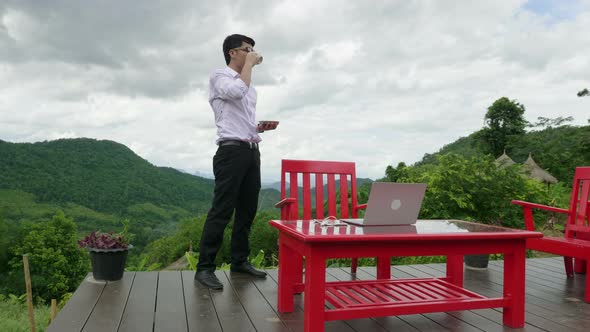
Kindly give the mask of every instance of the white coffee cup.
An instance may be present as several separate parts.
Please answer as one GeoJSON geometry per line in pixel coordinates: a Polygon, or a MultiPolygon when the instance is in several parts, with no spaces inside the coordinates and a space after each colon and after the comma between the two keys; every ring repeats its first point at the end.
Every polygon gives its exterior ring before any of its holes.
{"type": "Polygon", "coordinates": [[[263,59],[263,56],[259,53],[258,52],[256,53],[257,59],[256,65],[257,63],[257,65],[262,63],[263,59]]]}

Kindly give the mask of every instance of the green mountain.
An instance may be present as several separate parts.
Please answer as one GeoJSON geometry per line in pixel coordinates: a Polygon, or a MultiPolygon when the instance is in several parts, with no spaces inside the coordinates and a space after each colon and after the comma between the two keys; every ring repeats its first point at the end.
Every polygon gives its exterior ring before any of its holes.
{"type": "Polygon", "coordinates": [[[270,188],[264,188],[260,190],[259,197],[259,210],[269,209],[274,210],[274,209],[279,210],[273,207],[276,203],[280,201],[280,191],[270,188]]]}
{"type": "MultiPolygon", "coordinates": [[[[113,141],[83,138],[79,139],[64,139],[34,143],[11,143],[0,140],[0,190],[4,190],[4,210],[0,210],[1,215],[10,220],[20,219],[18,215],[27,220],[37,220],[43,216],[51,215],[58,209],[73,211],[87,210],[74,220],[88,219],[87,215],[92,215],[96,222],[91,224],[102,224],[108,219],[112,221],[115,216],[137,219],[152,223],[178,221],[183,218],[205,214],[209,209],[213,193],[214,180],[200,177],[182,172],[172,168],[154,166],[122,144],[113,141]],[[31,201],[35,202],[37,209],[10,209],[7,204],[12,201],[11,206],[20,202],[25,206],[31,201]]],[[[279,199],[279,192],[272,189],[261,190],[259,205],[261,210],[271,208],[279,199]]]]}
{"type": "MultiPolygon", "coordinates": [[[[557,127],[550,127],[540,130],[531,131],[519,136],[512,137],[506,147],[506,153],[517,163],[523,163],[531,153],[537,164],[561,181],[572,182],[575,166],[590,166],[590,126],[573,126],[565,125],[557,127]]],[[[446,145],[434,154],[427,154],[416,164],[425,164],[435,162],[435,156],[450,153],[457,153],[468,157],[483,154],[481,147],[481,142],[478,131],[446,145]]]]}
{"type": "Polygon", "coordinates": [[[101,212],[122,213],[130,206],[137,204],[150,203],[160,206],[176,206],[196,214],[205,212],[211,200],[213,181],[183,173],[172,168],[156,167],[140,157],[124,145],[111,141],[82,138],[84,139],[64,139],[34,143],[14,143],[0,142],[0,189],[10,189],[19,190],[33,194],[42,203],[75,203],[101,212]]]}

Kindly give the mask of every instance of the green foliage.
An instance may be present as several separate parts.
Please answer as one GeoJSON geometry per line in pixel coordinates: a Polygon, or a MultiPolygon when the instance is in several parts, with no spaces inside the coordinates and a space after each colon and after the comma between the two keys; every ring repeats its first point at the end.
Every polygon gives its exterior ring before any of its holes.
{"type": "MultiPolygon", "coordinates": [[[[547,212],[540,210],[535,210],[535,217],[536,229],[543,231],[548,235],[555,236],[562,236],[567,220],[567,216],[564,214],[552,212],[547,212]]],[[[569,209],[572,188],[570,184],[560,182],[547,188],[547,199],[545,203],[546,205],[569,209]]]]}
{"type": "Polygon", "coordinates": [[[278,231],[273,227],[268,224],[269,221],[275,219],[280,219],[280,214],[278,209],[272,210],[260,211],[257,215],[252,226],[250,237],[250,252],[256,255],[263,251],[264,254],[264,266],[273,266],[273,259],[272,255],[278,253],[278,231]]]}
{"type": "Polygon", "coordinates": [[[155,271],[161,269],[161,264],[155,263],[149,264],[150,257],[142,252],[140,255],[132,256],[134,257],[129,257],[126,266],[126,271],[155,271]]]}
{"type": "MultiPolygon", "coordinates": [[[[26,294],[19,297],[13,296],[4,297],[4,296],[0,294],[0,331],[7,332],[27,332],[31,331],[30,324],[26,302],[20,298],[26,298],[26,294]]],[[[50,306],[39,304],[34,306],[35,327],[36,331],[44,332],[49,323],[50,317],[50,306]]]]}
{"type": "Polygon", "coordinates": [[[586,88],[582,90],[577,93],[578,98],[579,97],[590,96],[590,91],[586,88]]]}
{"type": "Polygon", "coordinates": [[[569,122],[573,121],[573,117],[571,116],[564,118],[560,116],[556,118],[538,117],[538,122],[534,123],[535,124],[530,124],[531,127],[540,127],[544,128],[547,127],[549,128],[562,126],[565,122],[569,122]]]}
{"type": "MultiPolygon", "coordinates": [[[[190,218],[182,220],[173,234],[153,242],[146,248],[145,255],[150,258],[147,263],[152,264],[158,264],[161,266],[167,266],[184,255],[188,259],[187,250],[192,243],[195,252],[199,250],[199,244],[206,216],[203,215],[196,218],[190,218]]],[[[253,223],[250,234],[250,250],[251,254],[250,261],[263,259],[260,266],[269,266],[276,265],[276,257],[278,250],[278,231],[269,225],[268,221],[272,219],[279,219],[279,211],[259,211],[253,223]],[[261,259],[260,255],[261,251],[263,255],[261,259]]],[[[231,241],[231,235],[233,228],[233,221],[231,221],[224,233],[223,245],[217,255],[216,262],[219,267],[231,261],[230,247],[231,241]]],[[[140,265],[136,262],[132,262],[133,269],[137,266],[144,266],[147,264],[140,265]]],[[[199,254],[193,254],[196,260],[199,254]]]]}
{"type": "Polygon", "coordinates": [[[178,258],[177,250],[178,244],[174,237],[164,237],[153,242],[149,244],[146,249],[150,264],[157,263],[163,266],[170,264],[178,258]]]}
{"type": "Polygon", "coordinates": [[[35,201],[35,196],[20,190],[10,190],[0,189],[0,216],[7,221],[41,221],[51,218],[59,210],[59,207],[51,204],[40,204],[35,201]]]}
{"type": "MultiPolygon", "coordinates": [[[[42,203],[52,203],[62,206],[72,203],[99,212],[126,215],[132,220],[139,216],[147,222],[158,222],[181,219],[192,215],[205,213],[209,207],[213,194],[214,181],[185,173],[166,167],[156,167],[140,157],[124,145],[112,141],[81,138],[79,139],[64,139],[34,143],[12,143],[0,141],[0,185],[0,189],[20,190],[32,194],[42,203]]],[[[261,208],[267,208],[276,202],[276,198],[280,195],[277,190],[266,189],[261,191],[261,208]]]]}
{"type": "Polygon", "coordinates": [[[9,253],[10,243],[13,242],[16,235],[16,226],[12,225],[7,222],[0,216],[0,275],[8,271],[8,267],[9,253]]]}
{"type": "Polygon", "coordinates": [[[181,220],[176,229],[171,231],[171,234],[155,241],[151,242],[146,248],[144,252],[147,257],[149,257],[147,265],[156,264],[162,266],[166,266],[173,262],[184,254],[189,248],[191,244],[198,250],[198,246],[205,220],[206,215],[202,215],[194,218],[188,218],[181,220]]]}
{"type": "Polygon", "coordinates": [[[404,172],[407,167],[407,165],[403,162],[399,162],[401,163],[398,163],[397,167],[393,168],[392,166],[387,166],[385,173],[386,175],[385,179],[390,182],[395,182],[400,178],[404,176],[404,172]]]}
{"type": "Polygon", "coordinates": [[[198,263],[198,253],[190,252],[187,251],[185,254],[185,258],[187,259],[189,269],[192,270],[196,270],[196,267],[198,263]]]}
{"type": "Polygon", "coordinates": [[[481,157],[466,158],[456,154],[438,155],[436,164],[428,164],[419,166],[407,167],[404,172],[404,176],[398,179],[398,182],[407,182],[426,183],[428,187],[422,206],[420,214],[420,219],[459,219],[521,227],[523,222],[521,212],[509,202],[513,199],[519,199],[545,203],[546,199],[543,186],[535,181],[525,178],[521,174],[518,166],[514,166],[498,169],[491,158],[481,157]]]}
{"type": "MultiPolygon", "coordinates": [[[[150,243],[174,233],[180,221],[206,212],[210,205],[213,192],[214,181],[183,173],[170,168],[156,167],[136,155],[129,148],[115,142],[90,139],[61,139],[61,140],[37,143],[12,143],[0,141],[0,193],[0,227],[11,226],[10,234],[16,234],[25,222],[44,222],[61,210],[76,221],[80,235],[99,229],[111,229],[117,226],[120,219],[130,219],[130,231],[135,235],[134,250],[130,252],[129,261],[136,265],[141,263],[141,255],[150,243]]],[[[261,190],[260,201],[261,209],[273,205],[280,195],[275,189],[261,190]]],[[[7,263],[3,250],[0,256],[0,281],[4,280],[7,263]]],[[[186,250],[188,239],[172,251],[180,255],[186,250]]],[[[13,241],[4,235],[0,240],[0,247],[13,241]]],[[[153,266],[153,262],[147,262],[142,268],[153,266]]]]}
{"type": "Polygon", "coordinates": [[[262,250],[260,250],[257,255],[250,259],[250,263],[256,268],[258,269],[262,269],[266,267],[265,260],[265,252],[262,250]]]}
{"type": "MultiPolygon", "coordinates": [[[[590,126],[584,126],[578,127],[565,125],[558,127],[549,127],[542,130],[528,132],[506,145],[506,150],[510,157],[517,163],[523,163],[531,152],[538,165],[566,184],[571,187],[575,167],[580,166],[590,165],[590,126]]],[[[437,163],[437,156],[452,153],[458,154],[464,157],[484,156],[486,151],[481,145],[479,139],[480,131],[446,145],[436,153],[427,155],[413,166],[437,163]]]]}
{"type": "Polygon", "coordinates": [[[89,268],[88,254],[78,248],[76,226],[72,219],[66,217],[62,212],[58,212],[50,221],[39,223],[28,224],[23,227],[16,245],[12,247],[12,257],[9,263],[11,270],[9,274],[9,281],[17,284],[7,285],[7,286],[24,292],[22,255],[28,255],[34,295],[47,300],[53,298],[60,298],[62,294],[75,289],[86,274],[89,268]]]}
{"type": "MultiPolygon", "coordinates": [[[[423,264],[438,263],[442,263],[446,262],[446,256],[410,256],[406,257],[391,257],[391,265],[400,265],[423,264]]],[[[351,259],[328,259],[325,265],[329,268],[349,267],[351,263],[351,259]]],[[[358,258],[358,266],[376,266],[376,258],[358,258]]]]}
{"type": "Polygon", "coordinates": [[[510,156],[516,163],[523,163],[531,152],[537,164],[557,178],[560,181],[566,182],[571,187],[575,167],[590,165],[590,126],[579,127],[563,126],[556,128],[549,128],[539,131],[533,131],[521,137],[518,142],[515,142],[509,146],[510,151],[510,156]]]}
{"type": "Polygon", "coordinates": [[[514,100],[510,100],[506,97],[502,97],[494,102],[488,109],[484,119],[486,126],[481,132],[481,137],[487,144],[488,152],[496,157],[502,154],[502,152],[508,144],[508,142],[525,133],[525,127],[527,123],[524,117],[525,107],[514,100]]]}
{"type": "Polygon", "coordinates": [[[265,188],[260,190],[259,195],[259,201],[258,206],[260,210],[269,209],[274,209],[274,204],[281,200],[280,195],[280,191],[273,189],[269,188],[265,188]]]}
{"type": "Polygon", "coordinates": [[[170,168],[156,167],[138,156],[125,146],[111,141],[88,139],[61,139],[55,141],[35,143],[11,143],[0,141],[0,182],[0,189],[17,189],[33,194],[42,202],[65,203],[70,202],[103,212],[120,213],[130,206],[149,202],[158,206],[173,205],[194,212],[205,212],[212,197],[213,180],[206,179],[184,173],[170,168]]]}

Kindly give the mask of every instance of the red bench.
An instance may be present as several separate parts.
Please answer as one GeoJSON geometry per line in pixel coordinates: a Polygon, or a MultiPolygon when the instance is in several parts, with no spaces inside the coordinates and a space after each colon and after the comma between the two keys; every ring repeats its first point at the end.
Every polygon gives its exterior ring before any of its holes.
{"type": "MultiPolygon", "coordinates": [[[[524,218],[526,230],[535,230],[532,209],[539,209],[568,215],[564,237],[552,237],[546,236],[542,238],[527,239],[527,249],[551,253],[564,256],[565,269],[568,277],[573,277],[574,271],[573,258],[576,258],[576,272],[590,271],[590,227],[589,223],[590,205],[589,199],[590,185],[590,167],[577,167],[575,173],[569,210],[516,200],[511,203],[523,206],[524,212],[524,218]]],[[[585,302],[590,303],[590,278],[586,276],[585,302]]]]}

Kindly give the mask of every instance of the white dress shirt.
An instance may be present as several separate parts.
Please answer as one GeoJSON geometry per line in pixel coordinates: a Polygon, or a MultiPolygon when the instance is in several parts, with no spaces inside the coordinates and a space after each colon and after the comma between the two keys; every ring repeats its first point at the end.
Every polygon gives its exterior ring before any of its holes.
{"type": "Polygon", "coordinates": [[[252,83],[248,86],[242,81],[237,72],[229,67],[216,70],[210,75],[210,89],[209,102],[214,112],[217,129],[217,136],[216,143],[225,140],[238,140],[248,142],[254,142],[259,143],[261,139],[257,132],[256,111],[257,93],[252,83]]]}

